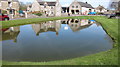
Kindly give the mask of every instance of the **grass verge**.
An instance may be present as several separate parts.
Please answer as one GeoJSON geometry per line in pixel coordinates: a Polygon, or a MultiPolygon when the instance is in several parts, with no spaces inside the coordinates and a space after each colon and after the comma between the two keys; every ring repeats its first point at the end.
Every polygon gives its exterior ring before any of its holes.
{"type": "Polygon", "coordinates": [[[102,16],[82,16],[80,17],[58,17],[54,18],[56,17],[52,18],[38,18],[30,19],[16,20],[1,22],[0,23],[4,24],[3,25],[2,27],[4,28],[12,26],[21,25],[33,23],[48,21],[52,20],[67,19],[71,18],[86,19],[93,19],[100,23],[101,23],[101,24],[107,33],[113,38],[115,43],[114,44],[114,48],[110,50],[103,52],[102,52],[95,54],[83,57],[80,57],[72,59],[58,61],[44,62],[13,62],[3,61],[3,65],[118,65],[118,20],[116,19],[107,19],[106,17],[102,16]]]}

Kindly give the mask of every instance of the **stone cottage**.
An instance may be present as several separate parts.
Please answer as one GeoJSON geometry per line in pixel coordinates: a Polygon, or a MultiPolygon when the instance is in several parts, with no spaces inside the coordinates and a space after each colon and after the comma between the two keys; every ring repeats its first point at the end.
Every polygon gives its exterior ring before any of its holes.
{"type": "Polygon", "coordinates": [[[69,13],[72,14],[81,14],[86,15],[90,12],[94,12],[94,8],[89,4],[86,2],[87,3],[76,1],[78,0],[75,0],[70,4],[69,9],[69,13]]]}
{"type": "Polygon", "coordinates": [[[108,10],[103,7],[103,6],[100,5],[96,8],[95,9],[96,12],[100,12],[104,13],[108,11],[108,10]]]}
{"type": "Polygon", "coordinates": [[[19,12],[19,1],[17,0],[0,0],[0,11],[2,14],[2,11],[6,11],[8,13],[6,14],[10,14],[17,15],[19,12]]]}
{"type": "Polygon", "coordinates": [[[59,0],[53,1],[51,2],[49,1],[50,2],[46,1],[38,0],[34,0],[33,5],[32,3],[31,9],[28,10],[31,12],[35,12],[39,11],[44,13],[45,16],[61,16],[61,10],[62,10],[61,6],[59,2],[59,0]]]}

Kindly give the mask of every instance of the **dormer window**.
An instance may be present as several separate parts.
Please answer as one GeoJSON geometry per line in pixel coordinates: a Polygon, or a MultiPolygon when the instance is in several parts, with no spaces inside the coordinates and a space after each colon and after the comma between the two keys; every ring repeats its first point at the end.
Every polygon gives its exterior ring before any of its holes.
{"type": "Polygon", "coordinates": [[[12,2],[9,1],[8,4],[9,7],[12,7],[12,2]]]}
{"type": "Polygon", "coordinates": [[[11,2],[8,2],[8,4],[11,4],[11,2]]]}
{"type": "Polygon", "coordinates": [[[44,7],[45,9],[47,6],[47,4],[45,4],[44,7]]]}

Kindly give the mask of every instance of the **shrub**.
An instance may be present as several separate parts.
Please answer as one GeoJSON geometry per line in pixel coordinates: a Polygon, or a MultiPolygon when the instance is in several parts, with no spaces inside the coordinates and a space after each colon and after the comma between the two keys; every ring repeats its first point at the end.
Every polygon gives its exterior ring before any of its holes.
{"type": "Polygon", "coordinates": [[[42,16],[42,13],[33,13],[38,16],[42,16]]]}
{"type": "Polygon", "coordinates": [[[2,9],[2,14],[7,14],[7,11],[3,10],[2,9]]]}
{"type": "Polygon", "coordinates": [[[32,12],[30,13],[34,14],[38,16],[41,16],[42,14],[42,12],[38,11],[34,11],[36,12],[32,12]]]}
{"type": "Polygon", "coordinates": [[[105,13],[99,12],[98,11],[97,15],[103,15],[105,13]]]}

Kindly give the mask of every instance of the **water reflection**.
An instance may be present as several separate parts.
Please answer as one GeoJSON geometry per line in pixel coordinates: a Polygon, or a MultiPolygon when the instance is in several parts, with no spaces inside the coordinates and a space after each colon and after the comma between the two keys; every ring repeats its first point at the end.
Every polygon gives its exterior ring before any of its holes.
{"type": "Polygon", "coordinates": [[[47,31],[56,32],[56,35],[58,35],[58,33],[61,27],[61,20],[57,20],[59,21],[50,21],[38,24],[32,24],[32,27],[38,37],[40,33],[47,32],[47,31]]]}
{"type": "MultiPolygon", "coordinates": [[[[80,31],[80,30],[88,27],[94,23],[96,22],[91,20],[85,19],[81,19],[83,20],[77,19],[64,19],[66,20],[62,20],[50,21],[38,24],[32,24],[32,27],[37,36],[39,36],[40,33],[49,32],[47,31],[56,32],[56,35],[60,34],[59,33],[60,27],[61,29],[61,24],[66,24],[66,27],[65,25],[64,29],[68,29],[68,25],[70,27],[73,32],[75,32],[80,31]]],[[[17,40],[18,39],[16,39],[18,35],[20,32],[20,27],[19,26],[17,27],[12,27],[4,29],[2,29],[2,36],[3,34],[2,38],[4,38],[1,40],[14,40],[15,43],[17,40]]]]}
{"type": "MultiPolygon", "coordinates": [[[[80,30],[88,27],[96,21],[94,21],[86,19],[81,19],[83,20],[79,19],[70,19],[62,21],[63,24],[68,24],[69,26],[72,30],[74,32],[80,31],[80,30]]],[[[67,26],[66,25],[66,27],[67,27],[67,26]]]]}
{"type": "Polygon", "coordinates": [[[3,56],[3,60],[10,61],[31,61],[37,62],[44,61],[48,61],[63,60],[68,59],[85,56],[91,54],[97,53],[102,51],[106,51],[107,50],[112,49],[113,46],[112,45],[113,43],[111,39],[106,33],[100,25],[93,20],[83,19],[65,19],[63,20],[50,21],[46,22],[37,24],[33,24],[25,25],[18,27],[11,27],[6,29],[2,29],[2,34],[3,34],[2,38],[3,56]]]}
{"type": "Polygon", "coordinates": [[[13,40],[13,42],[17,42],[17,36],[19,35],[20,31],[20,27],[12,27],[4,29],[0,30],[2,31],[2,38],[3,42],[5,40],[13,40]]]}
{"type": "Polygon", "coordinates": [[[70,27],[73,32],[75,32],[80,31],[80,30],[88,27],[94,23],[95,23],[95,21],[86,19],[81,19],[83,20],[77,19],[64,19],[66,20],[62,20],[50,21],[38,24],[32,24],[32,27],[37,36],[39,36],[40,33],[51,31],[52,32],[56,32],[56,35],[60,34],[59,33],[60,28],[61,30],[61,24],[65,24],[67,25],[63,28],[66,30],[68,30],[68,25],[70,27]]]}

